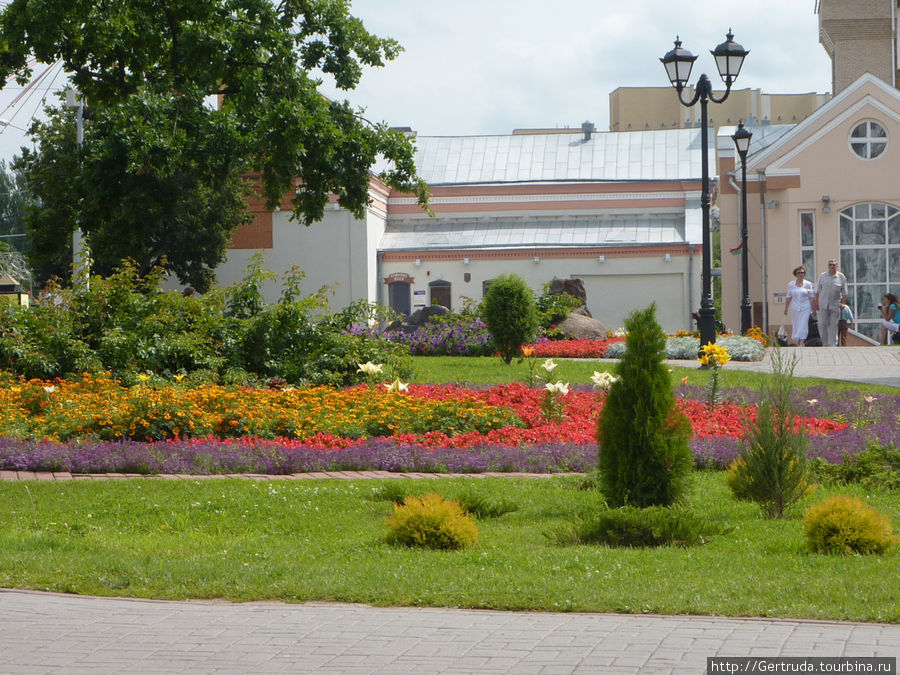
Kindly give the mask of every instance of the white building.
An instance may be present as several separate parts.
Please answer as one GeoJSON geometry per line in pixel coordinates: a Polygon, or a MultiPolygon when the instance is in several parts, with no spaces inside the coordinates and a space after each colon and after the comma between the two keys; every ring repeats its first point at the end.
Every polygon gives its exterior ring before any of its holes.
{"type": "MultiPolygon", "coordinates": [[[[378,301],[405,313],[435,302],[459,310],[466,298],[481,300],[488,282],[504,272],[520,274],[537,293],[554,278],[582,278],[592,315],[611,327],[618,327],[632,310],[657,302],[659,322],[666,331],[693,328],[691,315],[699,306],[701,269],[701,169],[700,130],[684,129],[619,133],[594,133],[588,128],[570,133],[520,133],[504,136],[417,137],[416,167],[431,187],[433,217],[423,212],[412,196],[393,191],[372,177],[369,209],[362,221],[334,204],[322,220],[307,228],[290,220],[290,195],[286,195],[282,209],[271,213],[255,203],[256,222],[237,232],[226,262],[217,270],[218,282],[228,284],[240,279],[252,254],[262,252],[266,266],[279,274],[295,264],[305,271],[307,290],[335,284],[334,308],[359,299],[378,301]]],[[[715,168],[714,143],[711,139],[709,162],[715,168]]]]}

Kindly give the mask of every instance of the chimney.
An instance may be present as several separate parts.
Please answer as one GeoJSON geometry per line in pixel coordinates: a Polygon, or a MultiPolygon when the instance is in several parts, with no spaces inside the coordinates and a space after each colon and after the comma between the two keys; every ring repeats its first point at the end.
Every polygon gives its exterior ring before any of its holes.
{"type": "Polygon", "coordinates": [[[584,141],[586,142],[591,140],[592,133],[595,131],[595,125],[589,121],[584,121],[581,126],[584,136],[584,141]]]}

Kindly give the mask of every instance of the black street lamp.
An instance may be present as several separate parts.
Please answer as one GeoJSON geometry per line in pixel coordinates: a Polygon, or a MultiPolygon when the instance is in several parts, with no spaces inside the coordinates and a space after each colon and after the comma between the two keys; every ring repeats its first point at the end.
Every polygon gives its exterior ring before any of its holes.
{"type": "Polygon", "coordinates": [[[746,160],[749,148],[752,133],[744,127],[743,122],[740,122],[736,131],[732,136],[736,149],[741,160],[741,278],[742,288],[741,311],[741,333],[745,335],[752,325],[751,306],[749,294],[748,247],[746,160]]]}
{"type": "Polygon", "coordinates": [[[710,80],[705,73],[700,76],[692,99],[688,101],[682,100],[682,93],[688,81],[693,64],[697,57],[681,47],[681,41],[676,37],[675,47],[660,59],[665,67],[671,83],[678,93],[679,100],[685,107],[691,107],[699,101],[701,108],[701,152],[702,186],[701,199],[702,221],[702,292],[699,312],[700,346],[716,342],[715,313],[711,291],[710,188],[708,158],[708,121],[707,108],[709,99],[718,104],[725,101],[748,53],[742,46],[734,42],[730,29],[726,41],[711,51],[715,58],[718,71],[726,86],[725,94],[719,98],[715,97],[710,80]]]}

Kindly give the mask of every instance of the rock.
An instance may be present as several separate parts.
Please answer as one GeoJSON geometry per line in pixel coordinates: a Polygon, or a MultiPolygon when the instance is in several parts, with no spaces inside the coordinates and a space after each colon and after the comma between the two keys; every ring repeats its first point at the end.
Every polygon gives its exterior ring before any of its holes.
{"type": "Polygon", "coordinates": [[[583,281],[577,278],[565,279],[554,278],[551,282],[549,292],[551,294],[560,294],[565,293],[574,297],[580,301],[582,306],[586,306],[586,292],[583,281]]]}
{"type": "Polygon", "coordinates": [[[390,331],[399,330],[405,332],[412,332],[430,321],[435,317],[445,316],[450,313],[449,309],[440,305],[429,305],[418,310],[409,315],[404,321],[395,321],[387,327],[390,331]]]}
{"type": "Polygon", "coordinates": [[[569,314],[567,318],[556,327],[567,337],[573,339],[605,339],[607,336],[607,327],[600,321],[584,315],[575,310],[569,314]]]}

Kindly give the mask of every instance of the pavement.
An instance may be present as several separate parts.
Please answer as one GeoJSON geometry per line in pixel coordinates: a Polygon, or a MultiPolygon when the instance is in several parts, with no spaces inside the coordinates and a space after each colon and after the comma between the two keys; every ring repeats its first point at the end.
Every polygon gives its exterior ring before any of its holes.
{"type": "Polygon", "coordinates": [[[800,657],[813,664],[823,657],[838,658],[846,669],[808,672],[872,672],[854,669],[854,657],[896,658],[900,653],[900,625],[688,616],[515,612],[422,608],[387,608],[327,603],[288,604],[272,603],[176,602],[83,597],[49,593],[0,590],[0,670],[4,673],[56,673],[96,675],[111,673],[482,673],[499,674],[640,673],[655,674],[707,672],[707,657],[756,657],[773,673],[783,657],[800,657]]]}
{"type": "MultiPolygon", "coordinates": [[[[827,621],[689,616],[516,612],[426,608],[387,608],[345,604],[200,601],[177,602],[78,596],[44,592],[0,589],[0,674],[81,673],[336,673],[635,673],[666,674],[728,672],[897,672],[896,660],[900,653],[900,625],[827,621]],[[889,659],[878,664],[857,660],[874,657],[889,659]]],[[[796,354],[795,376],[819,377],[900,387],[900,347],[786,348],[788,359],[796,354]]],[[[2,479],[73,480],[83,476],[3,472],[2,479]]],[[[729,362],[728,369],[771,372],[771,350],[760,363],[729,362]]],[[[385,478],[380,472],[344,472],[303,478],[385,478]]],[[[695,361],[669,361],[675,365],[697,366],[695,361]]],[[[405,478],[427,477],[423,474],[403,474],[405,478]]],[[[123,474],[93,478],[128,477],[123,474]]]]}
{"type": "MultiPolygon", "coordinates": [[[[873,347],[786,347],[781,349],[783,357],[787,362],[796,357],[794,373],[795,377],[814,377],[889,386],[900,387],[900,345],[873,347]]],[[[761,361],[751,362],[731,361],[725,366],[729,370],[744,370],[758,372],[772,372],[772,359],[774,350],[769,348],[761,361]]],[[[697,367],[697,361],[668,360],[669,364],[691,367],[697,367]]]]}

